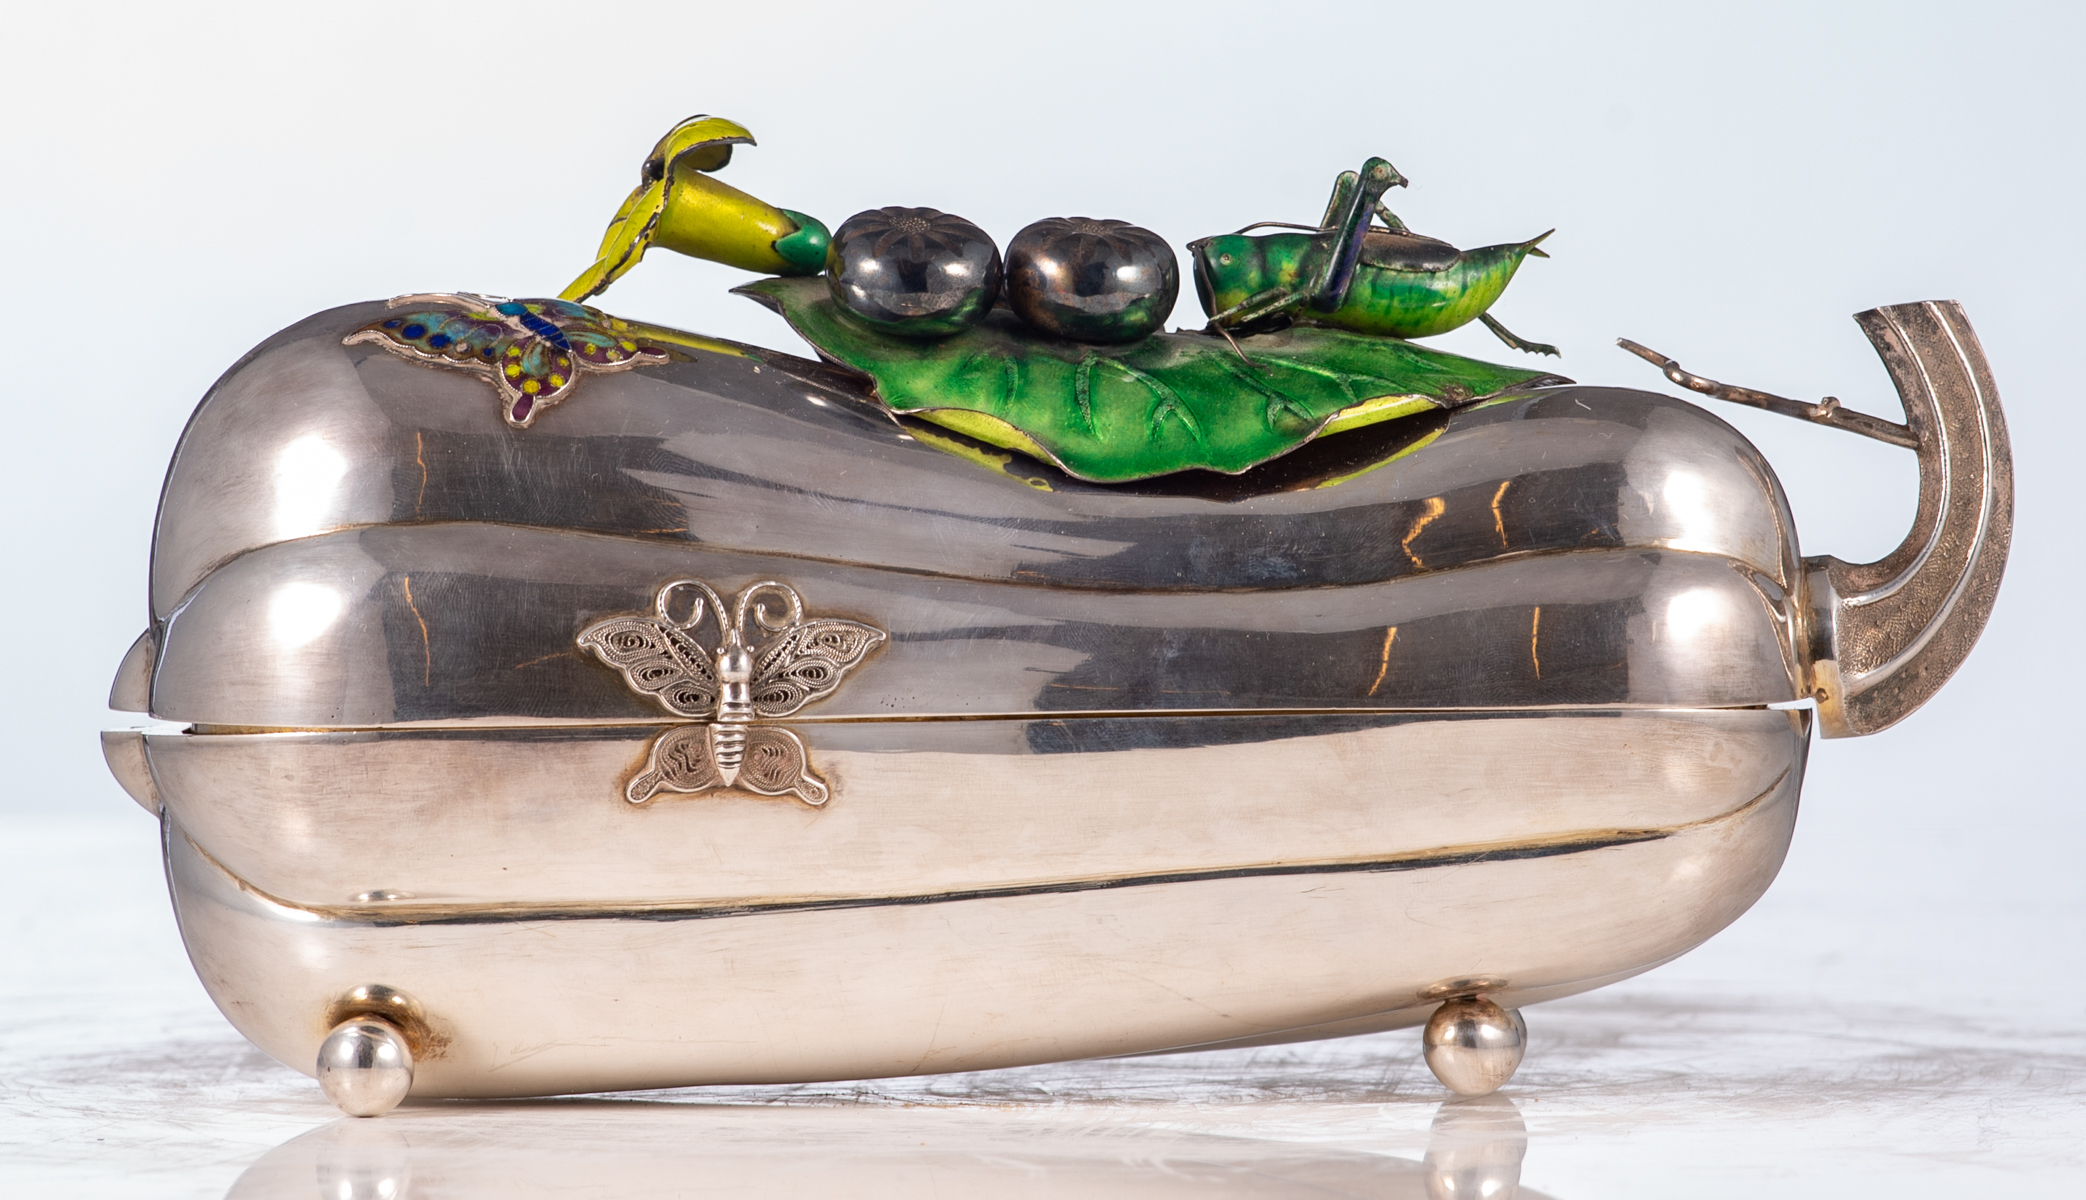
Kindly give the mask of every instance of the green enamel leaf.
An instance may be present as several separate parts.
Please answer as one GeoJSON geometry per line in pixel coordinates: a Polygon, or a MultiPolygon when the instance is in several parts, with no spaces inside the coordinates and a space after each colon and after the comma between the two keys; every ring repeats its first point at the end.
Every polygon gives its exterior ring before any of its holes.
{"type": "Polygon", "coordinates": [[[1161,333],[1129,346],[1085,345],[1036,334],[1003,309],[965,333],[934,341],[901,339],[866,329],[842,316],[821,278],[773,278],[736,289],[780,311],[798,333],[829,357],[872,378],[880,400],[892,409],[947,426],[989,444],[1034,455],[1090,482],[1126,482],[1198,467],[1236,475],[1329,432],[1470,403],[1509,390],[1559,381],[1557,376],[1480,362],[1390,339],[1310,326],[1239,339],[1246,361],[1220,337],[1196,333],[1161,333]]]}

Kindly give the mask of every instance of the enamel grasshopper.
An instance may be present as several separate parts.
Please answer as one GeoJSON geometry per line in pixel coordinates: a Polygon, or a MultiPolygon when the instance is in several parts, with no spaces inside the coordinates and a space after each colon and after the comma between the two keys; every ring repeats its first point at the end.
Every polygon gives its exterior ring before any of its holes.
{"type": "Polygon", "coordinates": [[[1384,191],[1408,182],[1386,159],[1371,157],[1359,172],[1343,172],[1338,178],[1321,224],[1311,227],[1263,221],[1234,233],[1189,242],[1196,287],[1212,331],[1230,336],[1307,322],[1361,333],[1406,338],[1437,336],[1479,319],[1507,345],[1527,352],[1557,355],[1556,347],[1518,338],[1488,312],[1528,256],[1548,257],[1538,246],[1550,233],[1525,241],[1462,251],[1440,240],[1413,233],[1380,203],[1384,191]],[[1250,230],[1272,226],[1295,231],[1253,235],[1250,230]]]}

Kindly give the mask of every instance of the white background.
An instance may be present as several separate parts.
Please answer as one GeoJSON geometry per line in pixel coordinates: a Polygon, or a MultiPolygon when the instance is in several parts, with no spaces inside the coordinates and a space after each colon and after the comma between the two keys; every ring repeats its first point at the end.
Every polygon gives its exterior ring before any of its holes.
{"type": "MultiPolygon", "coordinates": [[[[2086,813],[2078,771],[2082,467],[2086,100],[2081,10],[2058,4],[887,5],[773,2],[759,5],[10,5],[0,32],[0,299],[7,329],[0,618],[6,636],[0,838],[26,863],[43,837],[92,863],[150,864],[152,830],[102,770],[96,740],[110,673],[145,621],[145,572],[156,492],[180,426],[214,378],[265,336],[320,307],[426,289],[552,295],[583,267],[653,140],[691,111],[728,115],[756,133],[722,178],[827,223],[881,204],[931,205],[969,217],[1001,240],[1043,215],[1119,216],[1182,242],[1259,219],[1314,220],[1335,173],[1382,153],[1414,181],[1389,203],[1414,228],[1468,246],[1557,231],[1495,310],[1519,334],[1563,347],[1559,371],[1585,382],[1666,386],[1611,342],[1628,335],[1719,379],[1897,417],[1888,381],[1848,314],[1879,304],[1941,297],[1963,301],[1993,364],[2012,430],[2019,488],[2013,559],[1987,634],[1954,682],[1903,726],[1865,740],[1817,744],[1793,857],[1760,911],[1669,974],[1824,989],[1850,1022],[1863,1003],[1915,1005],[1971,1025],[1994,1012],[2076,1050],[2085,1027],[2086,813]]],[[[1878,558],[1903,535],[1916,489],[1909,452],[1725,406],[1781,471],[1809,553],[1878,558]]],[[[795,349],[780,319],[725,293],[743,274],[658,252],[597,302],[621,315],[795,349]]],[[[85,876],[54,869],[0,918],[0,949],[38,946],[85,876]]],[[[1435,343],[1499,361],[1525,361],[1474,326],[1435,343]]],[[[60,974],[114,950],[68,941],[60,974]]],[[[1200,323],[1191,292],[1174,320],[1200,323]]]]}

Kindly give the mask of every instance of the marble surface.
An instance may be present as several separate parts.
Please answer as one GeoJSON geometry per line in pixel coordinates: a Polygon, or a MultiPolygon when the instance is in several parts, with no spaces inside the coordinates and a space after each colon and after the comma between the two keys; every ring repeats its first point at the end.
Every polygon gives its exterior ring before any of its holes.
{"type": "Polygon", "coordinates": [[[1959,1196],[2025,1190],[2057,1195],[2086,1182],[2086,1020],[2080,1019],[2077,905],[2024,908],[1830,897],[1794,880],[1702,950],[1635,981],[1529,1010],[1531,1053],[1511,1087],[1489,1101],[1446,1105],[1409,1032],[1282,1048],[1066,1064],[968,1075],[801,1087],[717,1088],[502,1104],[411,1104],[378,1121],[340,1119],[309,1080],[251,1049],[211,1007],[183,958],[156,863],[155,829],[135,810],[116,818],[0,823],[0,938],[13,968],[0,979],[0,1194],[129,1197],[864,1197],[1509,1196],[1599,1199],[1640,1196],[1959,1196]]]}

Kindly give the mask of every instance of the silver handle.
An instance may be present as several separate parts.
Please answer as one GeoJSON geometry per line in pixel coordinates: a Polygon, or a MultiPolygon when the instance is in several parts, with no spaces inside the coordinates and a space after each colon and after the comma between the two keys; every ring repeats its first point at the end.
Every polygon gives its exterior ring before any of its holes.
{"type": "Polygon", "coordinates": [[[1901,397],[1919,461],[1920,487],[1917,515],[1903,544],[1875,563],[1851,564],[1829,555],[1805,558],[1808,600],[1807,679],[1825,737],[1859,736],[1886,729],[1916,710],[1946,682],[1968,654],[1989,618],[2008,556],[2013,514],[2012,461],[2003,413],[1984,353],[1959,303],[1928,301],[1871,309],[1855,317],[1878,351],[1901,397]]]}

